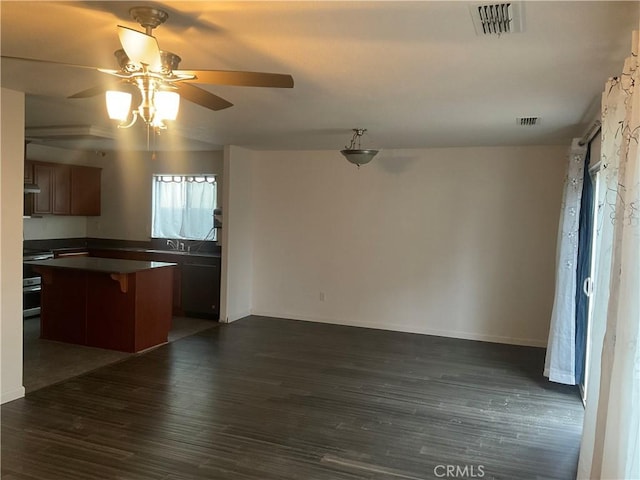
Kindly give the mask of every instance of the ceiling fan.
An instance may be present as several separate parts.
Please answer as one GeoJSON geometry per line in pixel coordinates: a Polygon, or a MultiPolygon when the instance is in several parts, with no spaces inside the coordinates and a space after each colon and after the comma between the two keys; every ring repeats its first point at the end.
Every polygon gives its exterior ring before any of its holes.
{"type": "MultiPolygon", "coordinates": [[[[120,68],[116,70],[21,57],[1,56],[10,59],[94,69],[111,76],[111,81],[76,93],[68,98],[87,98],[107,92],[112,87],[123,89],[133,86],[134,92],[139,92],[139,105],[129,113],[129,104],[125,108],[120,104],[121,112],[126,110],[131,119],[129,123],[122,113],[112,117],[121,120],[120,127],[128,127],[134,124],[139,116],[150,127],[156,130],[166,128],[164,121],[177,114],[177,107],[180,97],[214,111],[221,110],[234,105],[222,98],[194,85],[194,83],[239,86],[251,86],[285,88],[292,88],[294,83],[291,75],[259,72],[213,70],[178,70],[181,58],[172,52],[160,50],[157,40],[152,34],[154,29],[166,21],[169,16],[167,12],[158,8],[143,6],[130,8],[129,14],[146,30],[142,32],[121,25],[117,26],[119,39],[123,48],[113,52],[120,68]],[[169,107],[175,109],[174,113],[166,112],[169,107]]],[[[129,93],[128,104],[132,101],[129,93]]]]}

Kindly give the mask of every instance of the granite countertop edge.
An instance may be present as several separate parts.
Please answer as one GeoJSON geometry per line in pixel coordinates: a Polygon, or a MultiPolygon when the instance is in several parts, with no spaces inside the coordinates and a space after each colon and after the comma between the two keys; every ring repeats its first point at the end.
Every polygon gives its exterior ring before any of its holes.
{"type": "Polygon", "coordinates": [[[172,255],[192,257],[221,258],[221,254],[214,252],[193,252],[144,248],[138,247],[88,247],[90,248],[82,247],[70,247],[66,248],[53,248],[51,251],[55,253],[78,252],[80,251],[93,250],[126,251],[135,252],[172,255]]]}
{"type": "Polygon", "coordinates": [[[93,257],[82,257],[65,257],[53,259],[31,261],[25,262],[26,264],[57,269],[78,270],[110,274],[127,274],[160,268],[173,267],[177,266],[176,263],[152,261],[148,261],[116,259],[93,257]]]}
{"type": "Polygon", "coordinates": [[[192,257],[202,257],[221,258],[221,253],[205,252],[192,252],[172,250],[152,249],[143,248],[135,247],[107,247],[103,248],[99,247],[92,247],[92,249],[108,250],[121,251],[127,251],[148,253],[163,254],[183,256],[192,257]]]}

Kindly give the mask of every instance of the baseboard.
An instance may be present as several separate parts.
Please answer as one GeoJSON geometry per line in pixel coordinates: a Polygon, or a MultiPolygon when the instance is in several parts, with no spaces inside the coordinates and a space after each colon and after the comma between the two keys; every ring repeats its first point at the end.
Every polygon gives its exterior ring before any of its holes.
{"type": "Polygon", "coordinates": [[[25,388],[22,386],[18,388],[8,392],[3,392],[0,398],[0,404],[2,404],[21,398],[25,396],[25,388]]]}
{"type": "Polygon", "coordinates": [[[546,348],[547,344],[547,340],[532,339],[467,332],[433,329],[420,327],[418,328],[409,326],[382,324],[374,322],[349,322],[341,321],[330,318],[322,318],[307,316],[293,315],[263,311],[253,311],[251,315],[313,322],[367,328],[386,330],[407,333],[411,333],[454,338],[495,343],[514,345],[546,348]]]}
{"type": "Polygon", "coordinates": [[[245,311],[233,315],[231,316],[227,316],[227,318],[223,320],[220,321],[223,323],[231,323],[233,322],[249,316],[253,313],[249,311],[245,311]]]}

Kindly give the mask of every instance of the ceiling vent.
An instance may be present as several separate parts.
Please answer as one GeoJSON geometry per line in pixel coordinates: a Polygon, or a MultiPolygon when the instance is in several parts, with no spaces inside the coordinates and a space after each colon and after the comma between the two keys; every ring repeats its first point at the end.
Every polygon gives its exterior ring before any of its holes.
{"type": "Polygon", "coordinates": [[[540,124],[541,118],[539,117],[517,117],[516,120],[517,125],[522,126],[535,126],[540,124]]]}
{"type": "Polygon", "coordinates": [[[476,34],[480,36],[495,35],[499,36],[503,34],[510,33],[522,32],[522,5],[518,2],[507,2],[505,3],[493,3],[473,4],[469,6],[476,34]]]}

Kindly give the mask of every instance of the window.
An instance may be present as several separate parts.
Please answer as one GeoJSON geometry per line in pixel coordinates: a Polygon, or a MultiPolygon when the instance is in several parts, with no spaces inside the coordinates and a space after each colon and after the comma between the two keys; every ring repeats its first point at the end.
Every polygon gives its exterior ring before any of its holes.
{"type": "Polygon", "coordinates": [[[216,230],[214,226],[214,210],[216,206],[217,187],[215,176],[210,174],[188,175],[162,175],[154,174],[153,179],[152,218],[152,238],[163,238],[193,240],[216,240],[216,230]]]}

